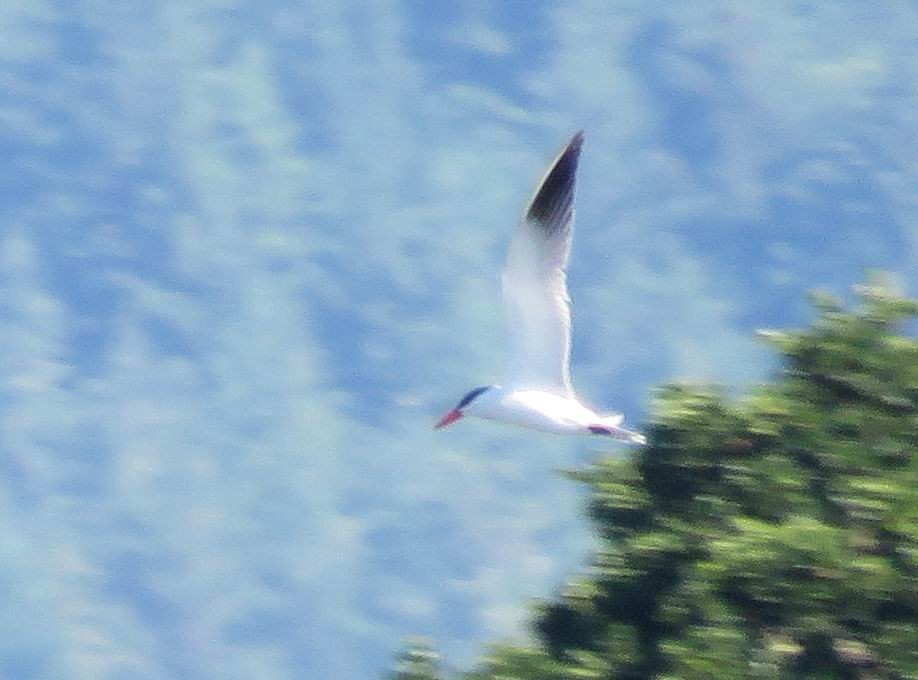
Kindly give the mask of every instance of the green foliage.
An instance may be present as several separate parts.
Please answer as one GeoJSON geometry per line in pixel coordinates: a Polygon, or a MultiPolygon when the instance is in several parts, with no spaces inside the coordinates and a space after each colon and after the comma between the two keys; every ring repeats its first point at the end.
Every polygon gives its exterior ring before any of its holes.
{"type": "Polygon", "coordinates": [[[716,391],[673,385],[660,391],[646,445],[627,459],[606,459],[571,475],[590,486],[589,515],[602,541],[591,570],[557,599],[536,609],[534,645],[497,647],[467,678],[474,680],[537,680],[675,678],[918,678],[918,342],[902,333],[901,326],[918,312],[918,305],[878,285],[860,288],[863,307],[851,313],[826,297],[815,300],[822,315],[810,330],[767,334],[766,339],[784,355],[784,372],[770,384],[735,404],[716,391]]]}
{"type": "Polygon", "coordinates": [[[443,680],[440,668],[439,657],[427,641],[421,638],[411,638],[407,643],[405,650],[398,656],[395,669],[389,676],[389,680],[443,680]]]}

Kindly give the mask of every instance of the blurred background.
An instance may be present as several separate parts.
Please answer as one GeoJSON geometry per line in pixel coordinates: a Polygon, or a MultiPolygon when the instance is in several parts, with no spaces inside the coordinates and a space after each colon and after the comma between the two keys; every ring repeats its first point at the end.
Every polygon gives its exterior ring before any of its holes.
{"type": "Polygon", "coordinates": [[[545,166],[574,130],[586,129],[571,277],[575,305],[574,378],[589,401],[622,410],[639,426],[655,384],[685,378],[742,386],[770,374],[769,353],[752,338],[756,328],[804,325],[810,318],[803,293],[817,286],[842,294],[872,266],[891,270],[914,294],[918,261],[918,61],[914,58],[918,10],[912,2],[535,2],[266,1],[164,0],[157,2],[6,0],[0,7],[0,440],[1,452],[0,676],[12,678],[375,678],[407,634],[429,635],[451,665],[466,665],[482,652],[481,642],[521,634],[529,598],[552,593],[587,558],[592,540],[577,515],[581,490],[556,472],[596,457],[595,445],[470,423],[434,434],[430,425],[465,391],[499,373],[504,332],[497,276],[512,227],[545,166]]]}

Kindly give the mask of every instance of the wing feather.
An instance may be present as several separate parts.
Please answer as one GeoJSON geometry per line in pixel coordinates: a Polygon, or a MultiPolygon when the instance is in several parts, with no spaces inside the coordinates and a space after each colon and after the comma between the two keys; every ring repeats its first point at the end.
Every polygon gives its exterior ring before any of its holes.
{"type": "Polygon", "coordinates": [[[569,370],[571,321],[570,302],[565,271],[569,255],[574,217],[574,197],[578,162],[584,133],[578,132],[556,158],[539,184],[512,239],[503,275],[503,291],[508,313],[511,347],[508,382],[516,388],[543,389],[567,396],[572,393],[569,370]]]}

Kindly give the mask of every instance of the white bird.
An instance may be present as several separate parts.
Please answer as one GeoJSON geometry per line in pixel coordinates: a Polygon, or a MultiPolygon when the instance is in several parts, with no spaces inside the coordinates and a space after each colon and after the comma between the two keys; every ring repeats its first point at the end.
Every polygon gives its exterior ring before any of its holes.
{"type": "Polygon", "coordinates": [[[574,217],[574,198],[577,166],[584,136],[582,131],[576,134],[556,158],[539,184],[512,239],[503,274],[503,293],[507,310],[511,344],[510,361],[503,385],[481,386],[471,390],[436,423],[436,429],[446,427],[467,415],[508,423],[552,433],[600,435],[635,444],[645,444],[645,436],[622,427],[623,416],[617,413],[601,415],[579,401],[572,387],[569,373],[571,322],[570,304],[565,271],[569,255],[574,217]]]}

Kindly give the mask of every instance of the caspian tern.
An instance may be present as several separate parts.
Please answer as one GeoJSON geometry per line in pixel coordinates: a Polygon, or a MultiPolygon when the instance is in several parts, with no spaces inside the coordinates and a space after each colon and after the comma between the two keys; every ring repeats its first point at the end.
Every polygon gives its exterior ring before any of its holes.
{"type": "Polygon", "coordinates": [[[599,435],[635,444],[645,444],[645,436],[622,427],[623,416],[619,413],[600,415],[580,401],[572,388],[569,371],[571,323],[570,303],[565,270],[569,255],[574,217],[574,197],[578,162],[584,137],[582,130],[576,134],[554,160],[533,195],[512,239],[502,277],[503,293],[507,310],[511,344],[510,363],[504,384],[476,387],[465,394],[455,407],[446,413],[435,425],[437,429],[445,427],[468,415],[553,433],[599,435]]]}

